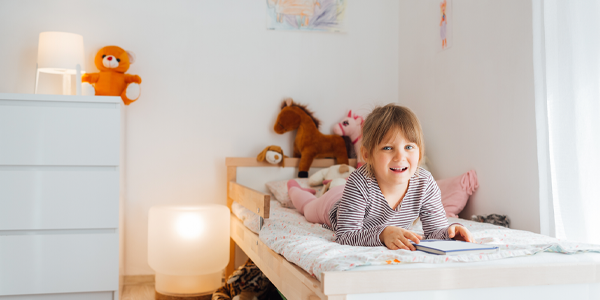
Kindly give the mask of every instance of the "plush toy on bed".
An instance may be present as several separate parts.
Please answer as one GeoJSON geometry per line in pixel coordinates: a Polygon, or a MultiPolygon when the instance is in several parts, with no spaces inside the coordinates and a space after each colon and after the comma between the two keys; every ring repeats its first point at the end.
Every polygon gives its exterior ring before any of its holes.
{"type": "Polygon", "coordinates": [[[137,75],[125,74],[135,59],[134,54],[116,46],[106,46],[99,50],[96,55],[94,62],[100,73],[87,73],[82,75],[82,81],[91,84],[95,91],[95,95],[102,96],[120,96],[126,106],[138,99],[140,95],[140,90],[141,78],[137,75]]]}
{"type": "Polygon", "coordinates": [[[364,120],[362,116],[354,114],[353,115],[351,109],[347,116],[340,122],[333,126],[333,133],[340,136],[347,136],[352,144],[353,150],[352,152],[356,154],[353,158],[358,158],[359,167],[364,163],[360,154],[360,150],[362,138],[362,127],[364,120]]]}
{"type": "Polygon", "coordinates": [[[505,215],[493,214],[491,214],[486,216],[480,215],[472,215],[471,220],[484,223],[489,223],[494,225],[506,227],[508,228],[510,223],[510,222],[509,218],[505,215]]]}
{"type": "Polygon", "coordinates": [[[334,165],[328,168],[323,169],[315,173],[309,177],[308,182],[310,186],[317,186],[324,185],[323,189],[320,191],[318,196],[324,194],[328,190],[333,187],[345,184],[348,177],[355,169],[354,167],[344,164],[339,165],[334,165]]]}
{"type": "Polygon", "coordinates": [[[271,145],[271,146],[266,147],[262,152],[258,154],[257,159],[257,161],[267,161],[268,163],[275,164],[281,163],[281,166],[284,167],[284,160],[287,156],[283,155],[283,150],[278,146],[271,145]]]}
{"type": "Polygon", "coordinates": [[[300,157],[298,178],[308,178],[308,172],[312,163],[315,158],[322,158],[331,157],[335,158],[337,164],[347,164],[349,163],[344,139],[340,136],[334,135],[323,135],[318,129],[320,122],[305,106],[294,103],[290,97],[283,101],[280,112],[275,123],[274,128],[275,132],[279,134],[298,129],[294,142],[293,157],[300,157]]]}
{"type": "Polygon", "coordinates": [[[281,299],[275,287],[255,264],[249,258],[246,263],[238,268],[227,280],[226,284],[213,293],[212,300],[256,300],[277,299],[281,299]]]}

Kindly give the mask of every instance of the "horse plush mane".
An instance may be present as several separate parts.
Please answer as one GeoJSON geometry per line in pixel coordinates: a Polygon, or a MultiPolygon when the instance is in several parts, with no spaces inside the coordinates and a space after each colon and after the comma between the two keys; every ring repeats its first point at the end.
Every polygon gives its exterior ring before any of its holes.
{"type": "Polygon", "coordinates": [[[308,171],[312,162],[316,158],[322,158],[331,157],[335,158],[337,164],[349,164],[345,143],[341,136],[333,135],[323,135],[318,129],[320,121],[314,117],[312,112],[307,109],[305,105],[301,105],[294,103],[292,99],[288,98],[283,102],[281,110],[277,118],[274,128],[275,132],[279,134],[298,129],[294,142],[293,157],[300,157],[298,178],[308,178],[308,171]]]}
{"type": "Polygon", "coordinates": [[[292,99],[288,98],[289,99],[283,100],[281,106],[281,110],[288,106],[287,101],[291,101],[291,105],[299,108],[305,112],[313,121],[318,130],[320,125],[321,121],[314,117],[314,112],[310,111],[307,107],[307,105],[297,104],[299,103],[294,103],[292,99]]]}

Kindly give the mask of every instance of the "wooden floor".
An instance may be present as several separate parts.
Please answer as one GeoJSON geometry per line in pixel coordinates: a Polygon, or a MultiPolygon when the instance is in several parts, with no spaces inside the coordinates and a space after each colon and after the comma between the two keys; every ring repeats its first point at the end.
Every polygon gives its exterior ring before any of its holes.
{"type": "Polygon", "coordinates": [[[143,285],[125,286],[123,293],[122,300],[155,300],[155,295],[154,284],[151,285],[143,285]]]}
{"type": "Polygon", "coordinates": [[[142,276],[125,276],[122,296],[121,300],[154,300],[155,298],[154,275],[144,275],[142,276]]]}
{"type": "MultiPolygon", "coordinates": [[[[162,295],[158,295],[159,298],[156,298],[157,296],[155,292],[155,279],[154,275],[143,275],[139,276],[125,276],[124,279],[123,292],[121,300],[150,300],[161,299],[165,300],[170,299],[184,299],[179,297],[173,297],[162,295]]],[[[197,296],[185,297],[185,299],[196,300],[200,300],[211,299],[213,295],[205,295],[201,296],[197,296]]]]}

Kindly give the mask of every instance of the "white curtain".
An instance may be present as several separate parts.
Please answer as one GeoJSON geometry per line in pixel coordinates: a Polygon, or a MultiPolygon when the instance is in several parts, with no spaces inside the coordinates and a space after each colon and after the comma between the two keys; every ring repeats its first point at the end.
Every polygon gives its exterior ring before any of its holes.
{"type": "Polygon", "coordinates": [[[540,186],[540,216],[542,233],[564,239],[583,242],[600,244],[600,0],[579,0],[575,1],[553,0],[533,0],[534,67],[535,82],[538,155],[540,186]]]}

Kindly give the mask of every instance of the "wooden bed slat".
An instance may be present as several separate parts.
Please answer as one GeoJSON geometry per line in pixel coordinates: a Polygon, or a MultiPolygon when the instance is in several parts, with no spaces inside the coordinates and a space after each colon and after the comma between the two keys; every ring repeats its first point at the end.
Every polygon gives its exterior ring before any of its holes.
{"type": "MultiPolygon", "coordinates": [[[[235,244],[234,240],[230,237],[229,262],[225,270],[225,275],[226,280],[233,273],[235,266],[235,244]]],[[[237,179],[237,167],[227,167],[227,182],[235,182],[237,179]]],[[[227,192],[227,205],[231,212],[233,201],[229,195],[229,189],[227,192]]]]}
{"type": "Polygon", "coordinates": [[[247,157],[227,157],[226,160],[226,166],[229,167],[275,167],[279,165],[274,165],[264,161],[260,162],[255,159],[257,158],[247,157]]]}
{"type": "Polygon", "coordinates": [[[319,281],[309,275],[297,266],[289,262],[280,255],[273,251],[258,238],[257,234],[249,230],[235,215],[231,214],[231,236],[238,245],[280,291],[289,299],[313,300],[318,299],[328,300],[328,297],[323,294],[321,290],[321,285],[319,281]]]}
{"type": "MultiPolygon", "coordinates": [[[[227,167],[283,167],[280,165],[275,165],[265,162],[258,162],[255,158],[239,157],[226,157],[226,163],[227,167]]],[[[335,159],[314,159],[310,167],[318,168],[322,168],[329,167],[335,164],[335,159]]],[[[300,158],[284,158],[283,166],[288,167],[299,167],[300,158]]],[[[356,159],[350,159],[349,164],[355,168],[357,163],[356,159]]]]}
{"type": "Polygon", "coordinates": [[[237,183],[232,181],[228,182],[228,197],[237,202],[254,213],[264,218],[269,218],[270,210],[270,195],[260,192],[237,183]]]}

